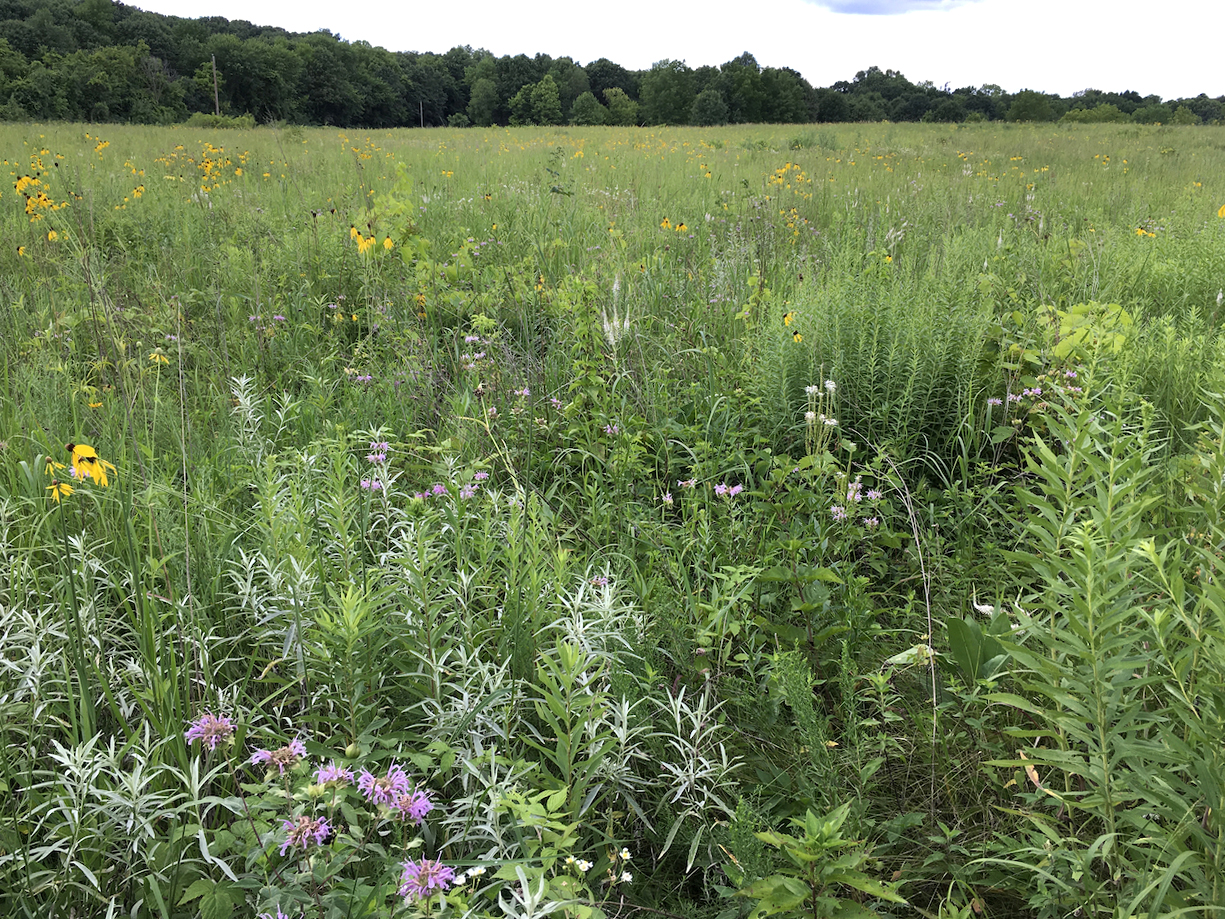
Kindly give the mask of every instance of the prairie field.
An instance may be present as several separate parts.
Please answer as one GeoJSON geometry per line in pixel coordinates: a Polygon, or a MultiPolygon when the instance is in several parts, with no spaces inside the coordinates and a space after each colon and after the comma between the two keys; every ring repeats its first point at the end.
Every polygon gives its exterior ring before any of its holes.
{"type": "Polygon", "coordinates": [[[571,917],[1164,917],[1217,914],[1225,891],[1225,128],[1130,125],[879,125],[393,130],[0,125],[0,367],[0,915],[19,917],[571,917]]]}

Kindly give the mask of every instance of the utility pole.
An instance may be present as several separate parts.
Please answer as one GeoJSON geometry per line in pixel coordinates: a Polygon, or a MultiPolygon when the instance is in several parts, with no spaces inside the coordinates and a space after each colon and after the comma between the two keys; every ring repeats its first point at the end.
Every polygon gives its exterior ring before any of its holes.
{"type": "Polygon", "coordinates": [[[218,85],[218,79],[215,54],[211,55],[214,85],[215,115],[220,117],[218,85]]]}

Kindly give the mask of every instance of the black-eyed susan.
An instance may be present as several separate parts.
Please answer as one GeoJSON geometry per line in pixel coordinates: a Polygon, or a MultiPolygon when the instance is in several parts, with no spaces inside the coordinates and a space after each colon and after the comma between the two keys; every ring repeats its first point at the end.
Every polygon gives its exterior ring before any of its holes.
{"type": "Polygon", "coordinates": [[[72,486],[67,483],[53,480],[52,484],[45,489],[51,492],[51,496],[57,504],[60,502],[61,498],[71,496],[74,490],[72,486]]]}
{"type": "Polygon", "coordinates": [[[105,488],[108,484],[108,470],[113,473],[117,471],[115,466],[100,458],[96,451],[89,445],[68,443],[65,448],[72,454],[72,477],[82,480],[91,478],[100,486],[105,488]]]}
{"type": "Polygon", "coordinates": [[[789,326],[793,322],[796,317],[796,312],[793,310],[785,312],[783,316],[783,321],[785,326],[789,326]]]}
{"type": "Polygon", "coordinates": [[[802,334],[798,331],[793,332],[793,341],[797,343],[802,342],[803,338],[802,334]]]}

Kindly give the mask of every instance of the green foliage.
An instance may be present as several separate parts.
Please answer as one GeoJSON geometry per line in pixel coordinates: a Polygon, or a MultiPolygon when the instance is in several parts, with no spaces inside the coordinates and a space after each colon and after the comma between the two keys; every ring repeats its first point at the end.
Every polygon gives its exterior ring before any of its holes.
{"type": "Polygon", "coordinates": [[[905,900],[890,886],[877,881],[863,870],[870,862],[870,857],[856,841],[843,838],[842,828],[850,812],[850,803],[842,805],[822,817],[809,810],[803,818],[793,818],[791,824],[801,835],[786,834],[773,830],[756,834],[762,841],[781,850],[791,864],[789,872],[759,879],[739,890],[737,895],[757,901],[749,919],[771,915],[846,918],[879,916],[876,911],[866,907],[857,899],[838,895],[844,887],[879,901],[905,905],[905,900]]]}
{"type": "Polygon", "coordinates": [[[721,93],[714,89],[707,89],[698,94],[694,100],[690,117],[695,125],[710,126],[726,124],[728,120],[728,108],[721,93]]]}

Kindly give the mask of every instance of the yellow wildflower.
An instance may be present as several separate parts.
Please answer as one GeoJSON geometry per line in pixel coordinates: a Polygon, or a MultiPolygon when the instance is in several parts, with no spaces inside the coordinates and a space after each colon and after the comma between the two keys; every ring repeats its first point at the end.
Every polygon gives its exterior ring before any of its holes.
{"type": "Polygon", "coordinates": [[[116,472],[116,467],[98,456],[97,452],[89,445],[68,443],[65,448],[72,454],[72,475],[78,479],[92,478],[102,487],[106,487],[108,483],[107,471],[116,472]]]}
{"type": "Polygon", "coordinates": [[[389,236],[384,239],[383,245],[386,251],[390,251],[394,247],[394,243],[391,237],[389,236]]]}
{"type": "Polygon", "coordinates": [[[789,326],[794,320],[796,316],[795,311],[787,311],[783,317],[783,321],[785,326],[789,326]]]}
{"type": "Polygon", "coordinates": [[[67,483],[62,483],[54,479],[52,484],[45,489],[51,492],[51,496],[58,505],[62,497],[70,496],[73,492],[73,487],[67,483]]]}
{"type": "Polygon", "coordinates": [[[793,333],[793,341],[798,343],[802,342],[803,338],[800,332],[798,331],[793,333]]]}
{"type": "Polygon", "coordinates": [[[48,241],[55,241],[58,237],[58,233],[54,230],[50,230],[47,235],[48,241]]]}

